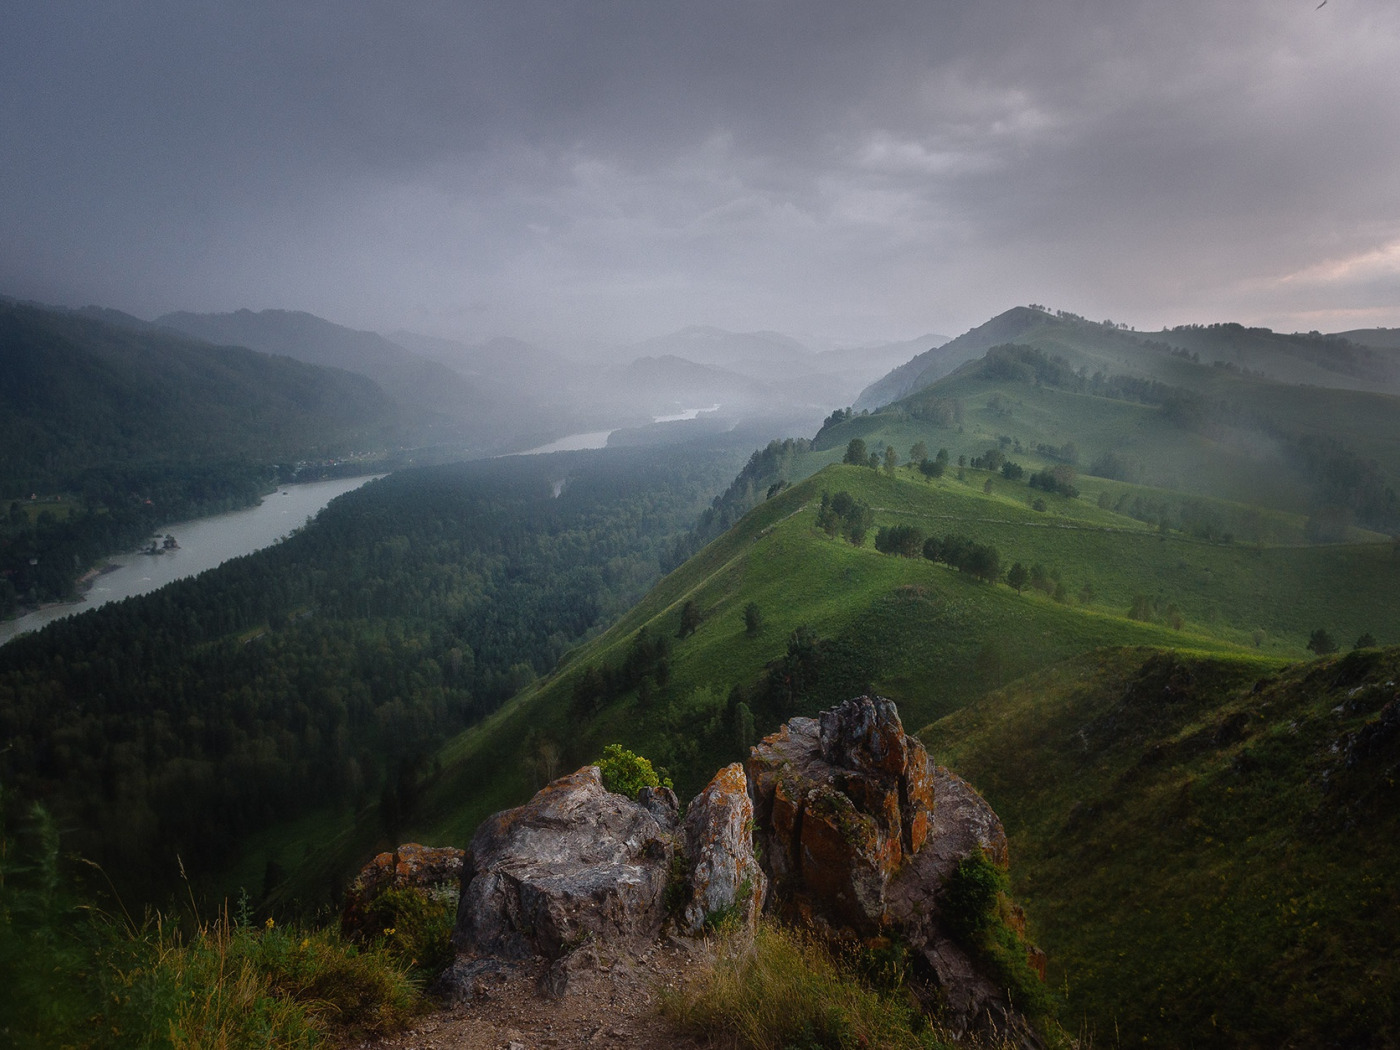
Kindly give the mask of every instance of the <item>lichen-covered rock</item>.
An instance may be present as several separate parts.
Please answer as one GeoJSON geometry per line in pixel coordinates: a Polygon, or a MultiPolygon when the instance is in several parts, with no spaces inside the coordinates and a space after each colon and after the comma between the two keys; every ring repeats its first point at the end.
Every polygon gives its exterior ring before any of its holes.
{"type": "Polygon", "coordinates": [[[752,749],[747,767],[768,868],[789,903],[868,936],[877,933],[887,921],[886,893],[891,877],[925,843],[934,805],[926,751],[919,741],[905,734],[894,703],[883,697],[861,697],[824,712],[819,720],[795,718],[752,749]]]}
{"type": "Polygon", "coordinates": [[[753,808],[743,767],[736,763],[722,769],[690,804],[681,830],[686,874],[685,897],[679,924],[684,931],[695,935],[718,916],[732,915],[751,930],[755,925],[766,894],[767,879],[753,852],[753,808]]]}
{"type": "Polygon", "coordinates": [[[347,936],[356,937],[367,933],[366,925],[372,914],[375,900],[388,889],[412,889],[427,893],[449,890],[454,893],[460,885],[466,851],[450,847],[429,847],[414,843],[407,843],[378,855],[362,869],[348,889],[341,919],[342,929],[347,936]]]}
{"type": "Polygon", "coordinates": [[[664,916],[664,891],[673,848],[666,830],[645,806],[604,789],[597,767],[587,766],[544,787],[526,805],[491,816],[478,828],[469,847],[454,939],[458,951],[507,959],[559,958],[586,941],[605,943],[656,937],[664,916]]]}
{"type": "Polygon", "coordinates": [[[818,720],[822,758],[831,766],[870,773],[883,772],[897,777],[903,774],[909,763],[909,747],[912,739],[905,736],[895,703],[883,697],[862,696],[821,713],[818,720]]]}
{"type": "MultiPolygon", "coordinates": [[[[1039,1045],[1038,1037],[1014,1009],[1004,990],[949,933],[938,909],[941,890],[963,860],[981,849],[999,868],[1007,866],[1007,839],[996,813],[970,785],[945,769],[933,766],[921,742],[904,734],[894,703],[881,697],[860,697],[823,713],[819,720],[796,718],[753,748],[747,768],[764,863],[774,883],[771,898],[778,910],[800,919],[817,919],[864,937],[895,935],[924,963],[951,1025],[962,1032],[998,1033],[1026,1047],[1039,1045]]],[[[1031,951],[1032,966],[1044,959],[1031,951]]]]}
{"type": "Polygon", "coordinates": [[[891,882],[887,896],[889,918],[913,952],[923,957],[933,972],[955,1031],[1007,1030],[1018,1023],[1005,992],[948,933],[939,910],[941,890],[963,860],[979,849],[999,868],[1007,866],[1007,841],[1001,822],[987,802],[966,781],[942,767],[935,767],[930,775],[937,804],[925,845],[891,882]]]}

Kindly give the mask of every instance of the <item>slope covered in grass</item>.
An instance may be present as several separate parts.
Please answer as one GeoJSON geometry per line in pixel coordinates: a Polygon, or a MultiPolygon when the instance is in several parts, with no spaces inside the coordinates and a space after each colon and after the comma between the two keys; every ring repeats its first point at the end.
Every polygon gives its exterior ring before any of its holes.
{"type": "MultiPolygon", "coordinates": [[[[948,449],[954,461],[996,448],[1030,470],[1061,464],[1083,474],[1148,485],[1192,496],[1239,502],[1313,517],[1310,539],[1343,539],[1352,524],[1389,533],[1400,529],[1400,407],[1390,362],[1379,352],[1333,337],[1285,336],[1235,325],[1193,326],[1154,333],[1138,333],[1021,307],[947,344],[981,354],[949,375],[914,377],[905,369],[862,396],[866,414],[833,415],[813,442],[818,454],[838,457],[852,438],[860,438],[874,453],[892,445],[903,461],[914,442],[948,449]]],[[[1164,514],[1176,528],[1180,513],[1169,509],[1164,514]]]]}
{"type": "Polygon", "coordinates": [[[1400,867],[1400,700],[1400,650],[1371,650],[1280,669],[1258,659],[1132,650],[1089,652],[933,723],[921,733],[933,754],[978,785],[1004,820],[1010,837],[1015,891],[1032,918],[1034,938],[1050,953],[1050,983],[1068,997],[1063,1021],[1072,1031],[1084,1026],[1097,1044],[1177,1046],[1393,1046],[1400,1037],[1395,991],[1400,974],[1400,896],[1393,876],[1400,867]]]}
{"type": "Polygon", "coordinates": [[[793,713],[810,713],[847,690],[871,686],[896,699],[911,726],[956,710],[1013,679],[1098,647],[1136,645],[1259,654],[1272,660],[1304,658],[1310,631],[1320,626],[1344,641],[1368,631],[1383,639],[1400,637],[1400,612],[1389,598],[1390,544],[1323,547],[1215,544],[1169,535],[1081,499],[1054,497],[1045,513],[979,483],[983,476],[927,482],[914,472],[834,466],[762,503],[735,527],[665,579],[609,631],[568,656],[556,674],[523,692],[489,721],[454,740],[440,755],[441,773],[427,790],[417,826],[433,840],[464,841],[481,817],[525,798],[550,773],[589,762],[607,742],[620,742],[670,768],[682,793],[696,791],[719,764],[742,757],[748,743],[793,713]],[[1018,560],[1059,576],[1067,600],[980,581],[939,563],[878,553],[869,539],[859,548],[816,527],[822,492],[844,491],[872,508],[875,527],[911,523],[929,535],[962,534],[999,547],[1004,567],[1018,560]],[[592,671],[623,668],[640,637],[667,644],[665,680],[650,672],[602,697],[580,698],[579,682],[592,671]],[[801,664],[801,627],[824,644],[809,685],[775,701],[761,686],[801,664]],[[687,602],[701,617],[693,633],[678,638],[687,602]],[[749,634],[744,613],[751,603],[760,613],[761,627],[749,634]],[[1127,615],[1145,597],[1140,620],[1127,615]]]}

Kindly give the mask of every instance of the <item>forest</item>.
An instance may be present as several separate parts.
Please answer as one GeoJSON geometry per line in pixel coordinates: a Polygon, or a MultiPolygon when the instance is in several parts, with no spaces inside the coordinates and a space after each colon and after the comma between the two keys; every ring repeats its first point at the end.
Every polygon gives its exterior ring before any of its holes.
{"type": "Polygon", "coordinates": [[[447,735],[478,720],[639,599],[658,578],[662,560],[742,462],[742,450],[711,442],[702,447],[521,457],[402,471],[340,498],[285,542],[160,590],[60,622],[0,648],[0,776],[11,802],[42,800],[69,831],[64,845],[99,863],[133,899],[151,899],[173,883],[180,861],[192,878],[217,871],[235,856],[242,836],[320,807],[376,807],[391,839],[406,819],[432,753],[447,735]]]}

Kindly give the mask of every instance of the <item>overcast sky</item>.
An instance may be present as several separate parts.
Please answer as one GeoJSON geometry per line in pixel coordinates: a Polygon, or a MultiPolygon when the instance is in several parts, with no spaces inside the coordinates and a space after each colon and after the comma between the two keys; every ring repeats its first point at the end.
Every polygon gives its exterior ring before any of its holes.
{"type": "Polygon", "coordinates": [[[1144,327],[1231,319],[1287,331],[1400,325],[1400,2],[1391,0],[999,0],[646,0],[367,2],[277,0],[74,2],[11,3],[0,36],[0,292],[68,305],[102,303],[149,317],[171,309],[302,308],[347,325],[484,339],[495,335],[633,340],[692,324],[779,331],[848,344],[964,330],[1013,305],[1035,302],[1144,327]]]}

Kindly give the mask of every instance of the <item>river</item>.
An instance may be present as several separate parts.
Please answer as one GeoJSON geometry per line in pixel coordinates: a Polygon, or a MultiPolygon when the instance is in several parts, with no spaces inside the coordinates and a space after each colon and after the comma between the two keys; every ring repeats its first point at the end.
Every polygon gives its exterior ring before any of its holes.
{"type": "MultiPolygon", "coordinates": [[[[544,445],[514,454],[525,455],[546,454],[565,451],[598,450],[607,447],[608,441],[614,430],[605,430],[570,435],[544,445]]],[[[652,416],[652,420],[655,424],[695,420],[699,415],[716,412],[721,408],[719,403],[706,408],[685,409],[677,414],[652,416]]]]}
{"type": "Polygon", "coordinates": [[[146,593],[171,582],[215,567],[225,561],[272,545],[302,525],[336,497],[363,485],[371,478],[359,477],[284,486],[264,499],[259,506],[166,526],[158,539],[170,534],[179,547],[156,556],[136,553],[111,556],[107,562],[114,568],[95,577],[83,600],[76,603],[48,606],[20,618],[0,623],[0,644],[55,620],[99,607],[107,602],[146,593]]]}

